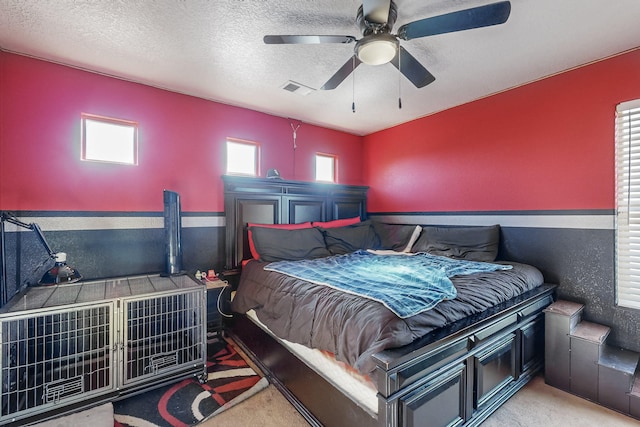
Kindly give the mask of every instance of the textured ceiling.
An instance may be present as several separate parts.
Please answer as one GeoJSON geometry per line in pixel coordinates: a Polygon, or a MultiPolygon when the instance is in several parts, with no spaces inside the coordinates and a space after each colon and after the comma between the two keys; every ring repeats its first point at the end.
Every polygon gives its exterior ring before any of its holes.
{"type": "MultiPolygon", "coordinates": [[[[362,65],[337,88],[329,91],[315,90],[304,96],[286,91],[281,87],[290,80],[318,90],[353,53],[353,44],[297,45],[264,45],[262,37],[267,34],[322,34],[362,36],[354,23],[359,0],[113,0],[0,0],[0,48],[119,77],[196,96],[363,135],[458,105],[640,46],[640,0],[513,0],[509,20],[502,25],[405,41],[400,44],[422,63],[437,79],[434,83],[418,90],[390,64],[376,66],[362,65]],[[397,108],[399,94],[402,99],[402,109],[397,108]],[[351,112],[355,100],[356,112],[351,112]]],[[[394,29],[414,20],[490,3],[495,0],[396,0],[398,16],[394,29]]]]}

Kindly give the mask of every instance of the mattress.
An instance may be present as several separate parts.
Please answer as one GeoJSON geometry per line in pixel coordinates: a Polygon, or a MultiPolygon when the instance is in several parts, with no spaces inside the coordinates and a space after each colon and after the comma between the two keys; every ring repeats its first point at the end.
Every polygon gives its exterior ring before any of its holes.
{"type": "Polygon", "coordinates": [[[281,339],[275,335],[263,324],[257,318],[254,310],[250,310],[246,315],[256,324],[280,343],[301,360],[309,367],[328,381],[350,399],[367,412],[373,417],[377,417],[378,409],[378,405],[377,390],[374,383],[370,378],[358,373],[341,362],[339,362],[331,355],[317,349],[311,349],[300,344],[281,339]]]}
{"type": "Polygon", "coordinates": [[[461,276],[455,276],[451,279],[457,291],[457,298],[443,301],[430,310],[404,319],[400,318],[379,302],[274,272],[263,270],[268,263],[252,261],[245,265],[232,306],[233,310],[242,314],[253,309],[258,319],[280,338],[312,348],[327,351],[334,354],[337,360],[346,363],[365,375],[371,375],[376,367],[371,355],[386,349],[400,347],[410,343],[435,329],[480,312],[541,285],[544,280],[539,270],[529,265],[512,262],[499,262],[513,266],[508,270],[478,273],[461,276]]]}

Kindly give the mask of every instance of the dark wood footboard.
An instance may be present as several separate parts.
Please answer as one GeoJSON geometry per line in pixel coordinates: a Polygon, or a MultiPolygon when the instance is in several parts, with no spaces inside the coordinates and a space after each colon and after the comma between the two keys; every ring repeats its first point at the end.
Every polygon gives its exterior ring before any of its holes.
{"type": "Polygon", "coordinates": [[[478,425],[530,380],[542,367],[544,359],[544,319],[542,310],[553,301],[554,286],[545,285],[484,312],[439,329],[406,346],[381,352],[373,356],[377,364],[378,416],[374,418],[245,316],[240,316],[230,325],[228,332],[267,374],[269,378],[312,425],[339,426],[387,426],[391,427],[464,425],[469,426],[478,425]]]}

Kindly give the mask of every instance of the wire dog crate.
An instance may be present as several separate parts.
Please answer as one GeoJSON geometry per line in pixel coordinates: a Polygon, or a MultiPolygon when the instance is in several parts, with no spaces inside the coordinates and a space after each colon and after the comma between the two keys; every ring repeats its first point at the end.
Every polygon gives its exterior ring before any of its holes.
{"type": "Polygon", "coordinates": [[[156,375],[164,370],[171,369],[190,364],[195,360],[202,358],[202,343],[207,341],[193,338],[202,335],[203,325],[200,319],[202,294],[191,292],[157,297],[151,297],[124,301],[123,313],[124,317],[126,350],[123,355],[124,367],[123,377],[125,385],[156,375]],[[193,310],[194,306],[200,310],[193,310]]]}
{"type": "Polygon", "coordinates": [[[31,288],[13,298],[0,312],[0,374],[2,382],[0,397],[0,424],[12,423],[29,418],[44,418],[62,413],[67,409],[81,407],[83,403],[111,399],[148,387],[162,384],[183,376],[197,376],[201,380],[206,379],[206,287],[186,276],[163,277],[157,276],[133,277],[46,287],[31,288]]]}

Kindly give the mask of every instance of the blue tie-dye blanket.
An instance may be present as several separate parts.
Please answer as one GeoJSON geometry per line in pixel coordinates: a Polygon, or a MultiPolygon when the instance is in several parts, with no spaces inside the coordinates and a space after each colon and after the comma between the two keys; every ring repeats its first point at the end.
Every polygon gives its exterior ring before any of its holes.
{"type": "Polygon", "coordinates": [[[444,299],[452,299],[456,297],[456,290],[449,278],[458,275],[509,269],[512,266],[480,262],[457,260],[425,253],[418,253],[410,255],[378,255],[365,251],[358,251],[349,254],[311,260],[274,262],[266,266],[265,270],[277,272],[303,280],[367,298],[380,302],[401,318],[407,318],[432,308],[444,299]]]}

